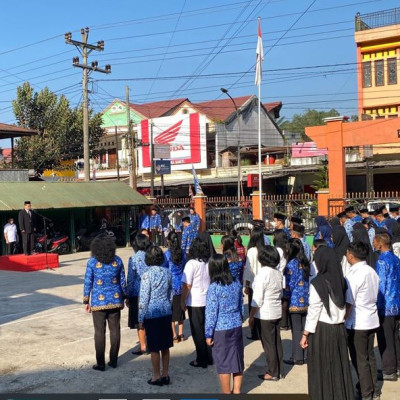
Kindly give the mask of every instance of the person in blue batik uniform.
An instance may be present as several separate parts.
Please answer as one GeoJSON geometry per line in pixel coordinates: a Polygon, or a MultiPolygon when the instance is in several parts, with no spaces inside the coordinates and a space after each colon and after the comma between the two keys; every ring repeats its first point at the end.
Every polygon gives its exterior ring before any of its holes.
{"type": "Polygon", "coordinates": [[[311,248],[307,242],[306,238],[304,234],[305,230],[304,226],[295,223],[292,224],[291,236],[292,238],[299,239],[301,242],[303,246],[303,250],[309,262],[310,264],[312,260],[312,252],[311,248]]]}
{"type": "Polygon", "coordinates": [[[375,211],[374,212],[375,219],[374,220],[375,225],[379,228],[386,228],[385,219],[384,215],[383,214],[382,208],[379,209],[375,211]]]}
{"type": "Polygon", "coordinates": [[[183,218],[182,219],[183,227],[182,240],[181,247],[185,254],[188,254],[192,242],[197,236],[197,232],[191,224],[190,219],[189,217],[185,217],[183,218]]]}
{"type": "Polygon", "coordinates": [[[304,351],[300,346],[300,342],[305,324],[308,306],[309,296],[309,287],[310,265],[307,258],[304,253],[300,239],[290,239],[287,248],[287,263],[284,274],[286,287],[284,291],[284,296],[290,298],[289,305],[289,314],[292,332],[292,359],[283,361],[290,365],[304,365],[304,351]]]}
{"type": "Polygon", "coordinates": [[[162,228],[162,224],[161,217],[157,212],[157,210],[154,206],[151,210],[151,215],[149,221],[149,227],[151,234],[151,238],[153,242],[157,245],[161,244],[160,243],[162,228]]]}
{"type": "Polygon", "coordinates": [[[91,244],[91,258],[88,260],[84,280],[84,289],[83,302],[87,313],[92,313],[95,335],[96,364],[92,368],[99,371],[105,371],[105,332],[106,322],[107,320],[110,332],[110,357],[109,366],[116,368],[120,344],[120,311],[124,307],[125,287],[125,274],[123,262],[119,257],[115,255],[116,248],[115,241],[111,238],[107,236],[101,236],[94,239],[91,244]]]}
{"type": "Polygon", "coordinates": [[[185,314],[182,309],[181,304],[182,282],[183,271],[186,261],[186,254],[182,251],[179,234],[175,232],[170,232],[167,238],[167,243],[168,249],[164,254],[167,264],[167,266],[172,275],[172,292],[173,296],[172,303],[172,331],[174,344],[185,340],[183,332],[183,322],[185,319],[185,314]],[[176,332],[175,323],[178,322],[178,335],[176,332]]]}
{"type": "Polygon", "coordinates": [[[243,276],[244,268],[243,262],[238,255],[235,247],[235,243],[233,238],[227,235],[224,235],[221,240],[222,252],[226,258],[228,262],[230,271],[234,279],[238,280],[243,285],[243,276]]]}
{"type": "Polygon", "coordinates": [[[151,354],[151,360],[153,368],[153,377],[146,382],[151,385],[161,386],[170,384],[169,371],[169,363],[170,355],[169,348],[173,346],[173,342],[171,326],[171,320],[172,308],[171,304],[172,296],[172,276],[168,269],[163,267],[164,261],[164,255],[162,249],[157,246],[152,246],[147,249],[145,257],[145,263],[149,266],[142,276],[139,297],[139,328],[145,328],[147,340],[147,349],[151,354]],[[161,375],[160,362],[161,358],[163,370],[161,375]]]}
{"type": "Polygon", "coordinates": [[[389,235],[385,233],[378,233],[374,239],[374,249],[381,253],[376,264],[376,271],[379,277],[379,288],[377,305],[380,323],[377,334],[379,350],[381,354],[382,362],[383,380],[397,381],[397,372],[400,368],[398,362],[399,354],[396,358],[396,351],[400,350],[399,335],[400,313],[400,261],[391,250],[391,240],[389,235]]]}
{"type": "Polygon", "coordinates": [[[190,222],[194,229],[198,232],[200,228],[200,224],[201,222],[200,217],[196,212],[194,208],[195,207],[190,207],[189,210],[189,214],[190,222]]]}
{"type": "Polygon", "coordinates": [[[328,247],[333,248],[334,246],[332,240],[332,228],[329,224],[325,217],[321,216],[317,216],[316,218],[315,216],[315,222],[317,226],[317,231],[314,237],[314,240],[322,239],[323,240],[327,243],[328,247]]]}
{"type": "Polygon", "coordinates": [[[239,394],[241,387],[243,377],[244,363],[244,352],[242,332],[243,306],[242,286],[240,282],[234,279],[230,273],[229,266],[227,261],[224,255],[216,254],[209,259],[210,285],[207,292],[205,315],[205,336],[207,344],[212,347],[212,354],[219,378],[221,387],[221,392],[225,394],[239,394]],[[233,387],[231,387],[231,376],[233,381],[233,387]]]}
{"type": "Polygon", "coordinates": [[[145,208],[142,208],[141,213],[139,217],[138,226],[139,231],[142,231],[140,230],[144,229],[148,230],[150,226],[150,217],[146,212],[145,208]]]}
{"type": "Polygon", "coordinates": [[[151,243],[148,237],[140,233],[135,236],[134,246],[135,254],[129,258],[127,281],[127,297],[126,304],[129,308],[128,324],[129,328],[133,329],[137,328],[138,338],[139,338],[140,348],[131,352],[136,355],[141,355],[147,352],[146,347],[146,334],[144,329],[138,329],[138,301],[140,289],[141,278],[147,267],[144,260],[146,250],[150,247],[151,243]]]}

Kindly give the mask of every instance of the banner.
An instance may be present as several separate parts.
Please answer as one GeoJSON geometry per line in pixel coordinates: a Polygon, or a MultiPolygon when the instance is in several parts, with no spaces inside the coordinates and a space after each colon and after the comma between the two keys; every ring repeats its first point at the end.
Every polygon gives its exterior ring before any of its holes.
{"type": "Polygon", "coordinates": [[[151,173],[151,146],[149,145],[151,140],[151,121],[153,124],[153,146],[169,144],[170,148],[171,171],[190,170],[193,164],[195,168],[201,169],[207,167],[206,134],[206,118],[198,113],[190,114],[156,118],[152,120],[144,120],[138,125],[138,139],[142,141],[142,145],[139,149],[139,154],[138,161],[139,165],[138,170],[139,173],[151,173]]]}

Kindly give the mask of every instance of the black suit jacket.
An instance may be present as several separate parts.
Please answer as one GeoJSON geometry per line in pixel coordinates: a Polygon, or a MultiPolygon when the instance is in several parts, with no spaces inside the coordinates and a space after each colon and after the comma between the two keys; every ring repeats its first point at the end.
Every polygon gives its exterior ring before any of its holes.
{"type": "Polygon", "coordinates": [[[25,209],[24,209],[20,211],[18,216],[19,228],[21,231],[25,231],[25,233],[33,233],[36,227],[36,218],[35,214],[31,209],[31,216],[27,213],[25,209]]]}

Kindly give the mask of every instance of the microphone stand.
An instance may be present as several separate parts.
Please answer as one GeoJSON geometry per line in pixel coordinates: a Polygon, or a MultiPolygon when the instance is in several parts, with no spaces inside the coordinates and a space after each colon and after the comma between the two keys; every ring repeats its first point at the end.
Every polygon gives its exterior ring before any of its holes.
{"type": "Polygon", "coordinates": [[[52,221],[47,217],[46,217],[35,211],[33,212],[38,216],[42,218],[44,227],[45,237],[44,245],[45,255],[45,260],[46,264],[44,268],[49,269],[54,271],[54,268],[51,268],[48,264],[48,249],[47,244],[49,236],[48,237],[47,226],[46,221],[52,221]]]}

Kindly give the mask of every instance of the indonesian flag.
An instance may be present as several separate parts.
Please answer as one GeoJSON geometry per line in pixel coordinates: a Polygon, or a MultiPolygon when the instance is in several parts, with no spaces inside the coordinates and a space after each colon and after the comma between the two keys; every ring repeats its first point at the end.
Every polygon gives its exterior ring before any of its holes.
{"type": "Polygon", "coordinates": [[[258,20],[258,39],[256,51],[257,56],[256,63],[255,86],[259,86],[261,84],[262,76],[262,63],[264,59],[261,28],[260,24],[260,20],[258,20]]]}

